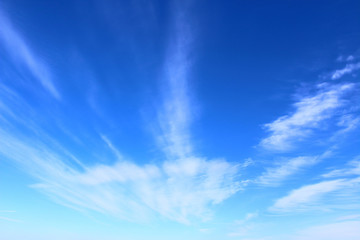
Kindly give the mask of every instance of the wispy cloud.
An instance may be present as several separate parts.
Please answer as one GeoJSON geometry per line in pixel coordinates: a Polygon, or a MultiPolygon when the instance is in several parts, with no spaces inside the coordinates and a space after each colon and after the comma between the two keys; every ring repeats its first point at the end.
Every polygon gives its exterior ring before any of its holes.
{"type": "Polygon", "coordinates": [[[360,62],[358,63],[351,63],[347,64],[344,68],[337,70],[331,75],[331,79],[334,80],[338,79],[342,77],[347,74],[353,73],[355,71],[360,69],[360,62]]]}
{"type": "Polygon", "coordinates": [[[352,240],[358,240],[360,237],[360,221],[357,219],[353,219],[348,219],[339,220],[323,223],[313,224],[313,225],[295,230],[290,230],[290,233],[285,229],[283,225],[280,225],[280,230],[278,234],[271,234],[271,230],[266,230],[262,229],[258,226],[254,225],[251,227],[246,228],[242,228],[244,234],[240,231],[238,235],[235,234],[231,236],[237,237],[241,236],[243,240],[315,240],[337,240],[341,239],[352,240]],[[258,233],[255,235],[267,235],[264,237],[245,237],[251,234],[258,233]],[[261,234],[261,232],[265,232],[265,234],[261,234]]]}
{"type": "Polygon", "coordinates": [[[42,59],[37,56],[31,49],[25,40],[5,15],[0,8],[0,20],[1,24],[0,33],[0,41],[5,48],[9,55],[14,59],[16,63],[26,67],[31,73],[39,82],[51,95],[57,99],[60,99],[60,95],[58,91],[55,87],[53,82],[52,75],[50,71],[42,59]]]}
{"type": "MultiPolygon", "coordinates": [[[[195,154],[194,148],[191,142],[190,127],[192,116],[187,75],[190,62],[188,55],[189,47],[185,18],[180,17],[176,21],[177,30],[175,36],[170,45],[168,55],[165,62],[164,82],[168,91],[164,95],[164,102],[160,109],[159,118],[160,132],[156,137],[161,140],[160,150],[164,151],[166,158],[154,164],[137,164],[131,160],[125,158],[107,136],[101,134],[101,138],[116,157],[115,163],[91,165],[85,163],[85,161],[75,162],[63,148],[55,148],[49,142],[56,141],[38,131],[36,140],[28,138],[25,133],[14,133],[0,125],[0,154],[13,161],[39,181],[31,186],[42,192],[58,203],[79,210],[91,210],[96,211],[132,221],[143,221],[154,215],[159,215],[166,218],[183,223],[188,223],[195,219],[206,220],[212,217],[211,206],[220,203],[234,194],[241,189],[241,184],[237,178],[238,166],[230,163],[223,159],[209,159],[195,154]]],[[[0,95],[0,102],[8,103],[27,104],[21,98],[11,99],[0,95]]],[[[0,108],[0,115],[7,119],[10,112],[13,119],[21,119],[18,109],[8,109],[9,113],[3,115],[0,108]]],[[[27,128],[26,123],[19,122],[23,127],[27,128]]],[[[39,125],[36,129],[42,129],[39,125]]]]}
{"type": "Polygon", "coordinates": [[[106,136],[102,134],[101,136],[102,140],[106,143],[109,148],[113,153],[116,156],[117,160],[122,160],[124,158],[120,152],[113,144],[106,136]]]}
{"type": "MultiPolygon", "coordinates": [[[[17,219],[10,218],[2,216],[0,216],[0,220],[8,221],[11,222],[15,222],[20,223],[21,221],[17,219]]],[[[0,213],[16,213],[16,211],[10,210],[0,210],[0,213]]]]}
{"type": "Polygon", "coordinates": [[[32,185],[61,204],[79,209],[90,209],[129,220],[140,221],[148,218],[154,210],[163,216],[176,221],[187,223],[194,217],[205,220],[211,216],[208,206],[219,203],[238,191],[240,186],[235,183],[236,168],[228,163],[221,159],[208,161],[198,158],[184,159],[180,162],[165,162],[159,166],[150,164],[142,166],[137,165],[129,161],[120,161],[113,165],[100,165],[78,170],[66,164],[65,156],[56,152],[42,143],[33,143],[15,138],[8,133],[1,131],[0,144],[0,153],[16,162],[29,173],[38,179],[40,183],[32,185]]]}
{"type": "Polygon", "coordinates": [[[240,164],[239,167],[244,168],[246,168],[250,166],[255,164],[255,162],[252,158],[248,158],[244,160],[243,163],[240,164]]]}
{"type": "Polygon", "coordinates": [[[244,219],[235,221],[236,224],[243,224],[249,221],[250,220],[251,220],[258,217],[259,215],[259,213],[257,212],[250,212],[252,213],[247,213],[244,219]]]}
{"type": "Polygon", "coordinates": [[[305,139],[316,129],[321,127],[321,123],[333,117],[338,109],[344,105],[343,97],[345,93],[354,88],[355,84],[346,84],[336,85],[320,84],[318,87],[318,91],[315,95],[302,98],[294,104],[295,111],[291,114],[280,117],[274,121],[265,125],[266,128],[271,134],[267,137],[261,140],[260,145],[267,149],[282,151],[286,151],[294,148],[293,143],[305,139]]]}
{"type": "Polygon", "coordinates": [[[352,61],[356,58],[352,55],[349,55],[346,59],[346,61],[352,61]]]}
{"type": "Polygon", "coordinates": [[[340,56],[335,60],[339,62],[343,62],[345,61],[350,62],[356,59],[355,58],[353,55],[346,56],[348,57],[342,55],[340,56]]]}
{"type": "Polygon", "coordinates": [[[228,233],[228,236],[231,237],[237,237],[244,236],[248,235],[249,232],[255,229],[255,224],[251,223],[248,223],[259,216],[259,213],[257,212],[247,213],[243,220],[236,220],[235,223],[235,230],[228,233]]]}
{"type": "Polygon", "coordinates": [[[320,157],[316,156],[308,157],[310,156],[300,156],[302,157],[291,158],[290,160],[282,161],[284,162],[278,164],[279,166],[274,167],[266,169],[266,170],[255,182],[262,185],[271,186],[277,186],[290,176],[295,174],[298,173],[305,168],[313,165],[320,161],[320,157]]]}
{"type": "Polygon", "coordinates": [[[334,140],[338,139],[336,138],[345,134],[354,130],[360,126],[360,116],[357,115],[359,114],[343,114],[339,119],[337,123],[337,127],[338,125],[341,129],[336,132],[332,138],[334,140]]]}
{"type": "Polygon", "coordinates": [[[339,179],[328,181],[324,181],[314,184],[304,186],[290,192],[288,195],[277,200],[269,210],[275,212],[293,212],[309,210],[325,210],[333,208],[350,208],[354,207],[356,208],[360,207],[358,203],[360,199],[359,192],[360,178],[354,178],[352,179],[339,179]]]}
{"type": "Polygon", "coordinates": [[[255,225],[253,224],[248,224],[244,225],[238,226],[236,230],[229,233],[228,234],[229,237],[243,237],[247,235],[248,235],[249,232],[254,230],[255,229],[255,225]]]}
{"type": "Polygon", "coordinates": [[[354,240],[360,239],[360,221],[343,221],[321,225],[313,226],[303,230],[299,231],[292,237],[289,239],[298,240],[307,240],[311,239],[324,240],[337,240],[341,239],[354,240]]]}
{"type": "Polygon", "coordinates": [[[11,222],[15,222],[20,223],[21,221],[16,219],[5,217],[0,216],[0,220],[3,220],[11,222]]]}
{"type": "Polygon", "coordinates": [[[191,33],[188,25],[186,22],[184,10],[179,10],[179,13],[175,17],[175,26],[173,32],[174,36],[170,38],[167,56],[164,63],[164,70],[163,89],[164,103],[161,110],[159,112],[159,122],[161,130],[162,131],[158,137],[165,152],[169,157],[181,158],[192,154],[193,148],[191,141],[189,129],[194,114],[189,106],[194,104],[191,100],[188,80],[188,76],[191,64],[189,53],[191,49],[191,33]]]}
{"type": "Polygon", "coordinates": [[[354,214],[352,215],[347,215],[337,218],[338,221],[351,220],[360,220],[360,214],[354,214]]]}
{"type": "Polygon", "coordinates": [[[360,175],[360,156],[351,161],[347,164],[347,167],[339,169],[333,170],[327,173],[322,175],[323,177],[328,178],[341,177],[355,175],[360,175]]]}

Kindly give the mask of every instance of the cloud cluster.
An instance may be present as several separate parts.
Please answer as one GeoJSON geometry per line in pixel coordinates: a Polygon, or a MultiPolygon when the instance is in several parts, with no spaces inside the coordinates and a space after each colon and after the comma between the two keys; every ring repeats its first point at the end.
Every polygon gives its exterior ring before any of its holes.
{"type": "Polygon", "coordinates": [[[347,64],[343,69],[339,69],[334,72],[331,76],[331,79],[334,80],[338,79],[342,77],[347,74],[354,73],[352,72],[356,71],[360,69],[360,62],[356,63],[347,64]]]}
{"type": "Polygon", "coordinates": [[[302,98],[294,104],[295,111],[291,114],[282,116],[272,122],[265,125],[266,129],[270,132],[269,136],[261,140],[260,145],[269,150],[286,151],[293,148],[293,143],[307,138],[314,130],[319,129],[326,120],[333,118],[336,114],[336,110],[342,107],[346,103],[343,98],[345,94],[354,89],[355,85],[350,83],[345,83],[343,84],[335,85],[321,84],[318,91],[315,95],[302,98]]]}

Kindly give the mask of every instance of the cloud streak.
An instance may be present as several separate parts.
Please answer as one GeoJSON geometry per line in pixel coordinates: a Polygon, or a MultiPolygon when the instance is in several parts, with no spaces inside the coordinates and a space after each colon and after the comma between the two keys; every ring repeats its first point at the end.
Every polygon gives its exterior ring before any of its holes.
{"type": "Polygon", "coordinates": [[[320,157],[314,156],[316,157],[302,156],[300,157],[292,158],[292,159],[282,162],[284,163],[279,163],[279,166],[274,167],[266,169],[266,170],[255,182],[261,185],[270,186],[276,186],[280,184],[286,179],[291,176],[297,173],[298,173],[305,168],[313,165],[320,161],[320,157]]]}
{"type": "MultiPolygon", "coordinates": [[[[8,221],[11,222],[15,222],[19,223],[22,221],[15,219],[6,217],[0,216],[0,220],[8,221]]],[[[0,210],[0,213],[16,213],[16,211],[10,210],[0,210]]]]}
{"type": "Polygon", "coordinates": [[[356,240],[360,238],[360,221],[343,221],[341,222],[331,223],[327,224],[314,226],[304,229],[300,231],[295,234],[296,236],[290,239],[297,240],[306,240],[310,239],[325,240],[334,240],[343,239],[352,240],[356,240]]]}
{"type": "Polygon", "coordinates": [[[313,210],[325,210],[333,208],[350,208],[354,207],[358,209],[360,197],[359,194],[360,178],[355,178],[351,179],[336,179],[303,186],[290,192],[288,195],[277,200],[269,210],[273,212],[293,212],[313,210]]]}
{"type": "Polygon", "coordinates": [[[14,27],[10,21],[0,9],[0,20],[1,24],[0,33],[0,41],[5,48],[5,49],[9,54],[15,61],[16,63],[26,67],[31,73],[48,92],[55,98],[59,100],[61,98],[60,94],[54,85],[51,72],[50,71],[42,59],[37,56],[31,49],[24,39],[20,34],[14,27]]]}
{"type": "Polygon", "coordinates": [[[167,50],[167,56],[164,65],[164,78],[162,82],[164,102],[158,116],[161,132],[158,137],[165,153],[170,157],[179,158],[185,157],[191,155],[193,151],[193,147],[191,143],[190,130],[189,130],[192,119],[193,113],[190,107],[193,103],[191,102],[188,78],[191,62],[189,55],[189,52],[191,48],[191,35],[189,26],[186,22],[186,15],[183,9],[177,9],[178,13],[175,17],[174,22],[175,27],[172,35],[169,40],[170,44],[167,50]]]}
{"type": "Polygon", "coordinates": [[[19,223],[22,221],[15,219],[9,218],[0,216],[0,220],[5,220],[6,221],[19,223]]]}
{"type": "Polygon", "coordinates": [[[350,74],[360,69],[360,61],[359,63],[355,63],[347,64],[343,69],[339,69],[334,72],[331,76],[331,79],[334,80],[338,79],[342,77],[347,74],[350,74]]]}
{"type": "Polygon", "coordinates": [[[287,151],[294,148],[294,143],[306,139],[315,130],[320,128],[322,123],[330,119],[336,115],[336,110],[344,106],[345,103],[343,98],[346,93],[353,89],[356,85],[348,83],[349,84],[332,85],[324,84],[318,85],[319,89],[315,95],[302,98],[294,104],[295,111],[291,114],[280,117],[274,121],[265,125],[266,129],[270,132],[269,136],[261,140],[260,146],[270,150],[281,151],[287,151]]]}
{"type": "Polygon", "coordinates": [[[326,178],[343,177],[355,175],[360,175],[360,157],[358,157],[353,160],[349,162],[345,168],[339,169],[334,170],[322,175],[322,177],[326,178]]]}

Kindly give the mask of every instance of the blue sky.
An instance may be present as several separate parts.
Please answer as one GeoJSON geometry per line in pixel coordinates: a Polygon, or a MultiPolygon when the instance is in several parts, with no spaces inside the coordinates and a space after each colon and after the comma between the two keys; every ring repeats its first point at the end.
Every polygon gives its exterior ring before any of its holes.
{"type": "Polygon", "coordinates": [[[81,239],[127,240],[152,239],[316,240],[360,240],[360,45],[360,3],[356,1],[149,1],[4,1],[0,5],[0,221],[1,239],[81,239]]]}

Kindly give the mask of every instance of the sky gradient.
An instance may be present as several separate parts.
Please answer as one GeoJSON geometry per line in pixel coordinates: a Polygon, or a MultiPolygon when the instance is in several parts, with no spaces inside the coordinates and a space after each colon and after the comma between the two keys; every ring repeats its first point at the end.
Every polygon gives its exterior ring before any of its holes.
{"type": "Polygon", "coordinates": [[[0,2],[0,240],[39,240],[56,239],[83,240],[198,239],[271,240],[360,240],[360,2],[355,0],[307,1],[129,1],[4,1],[0,2]]]}

